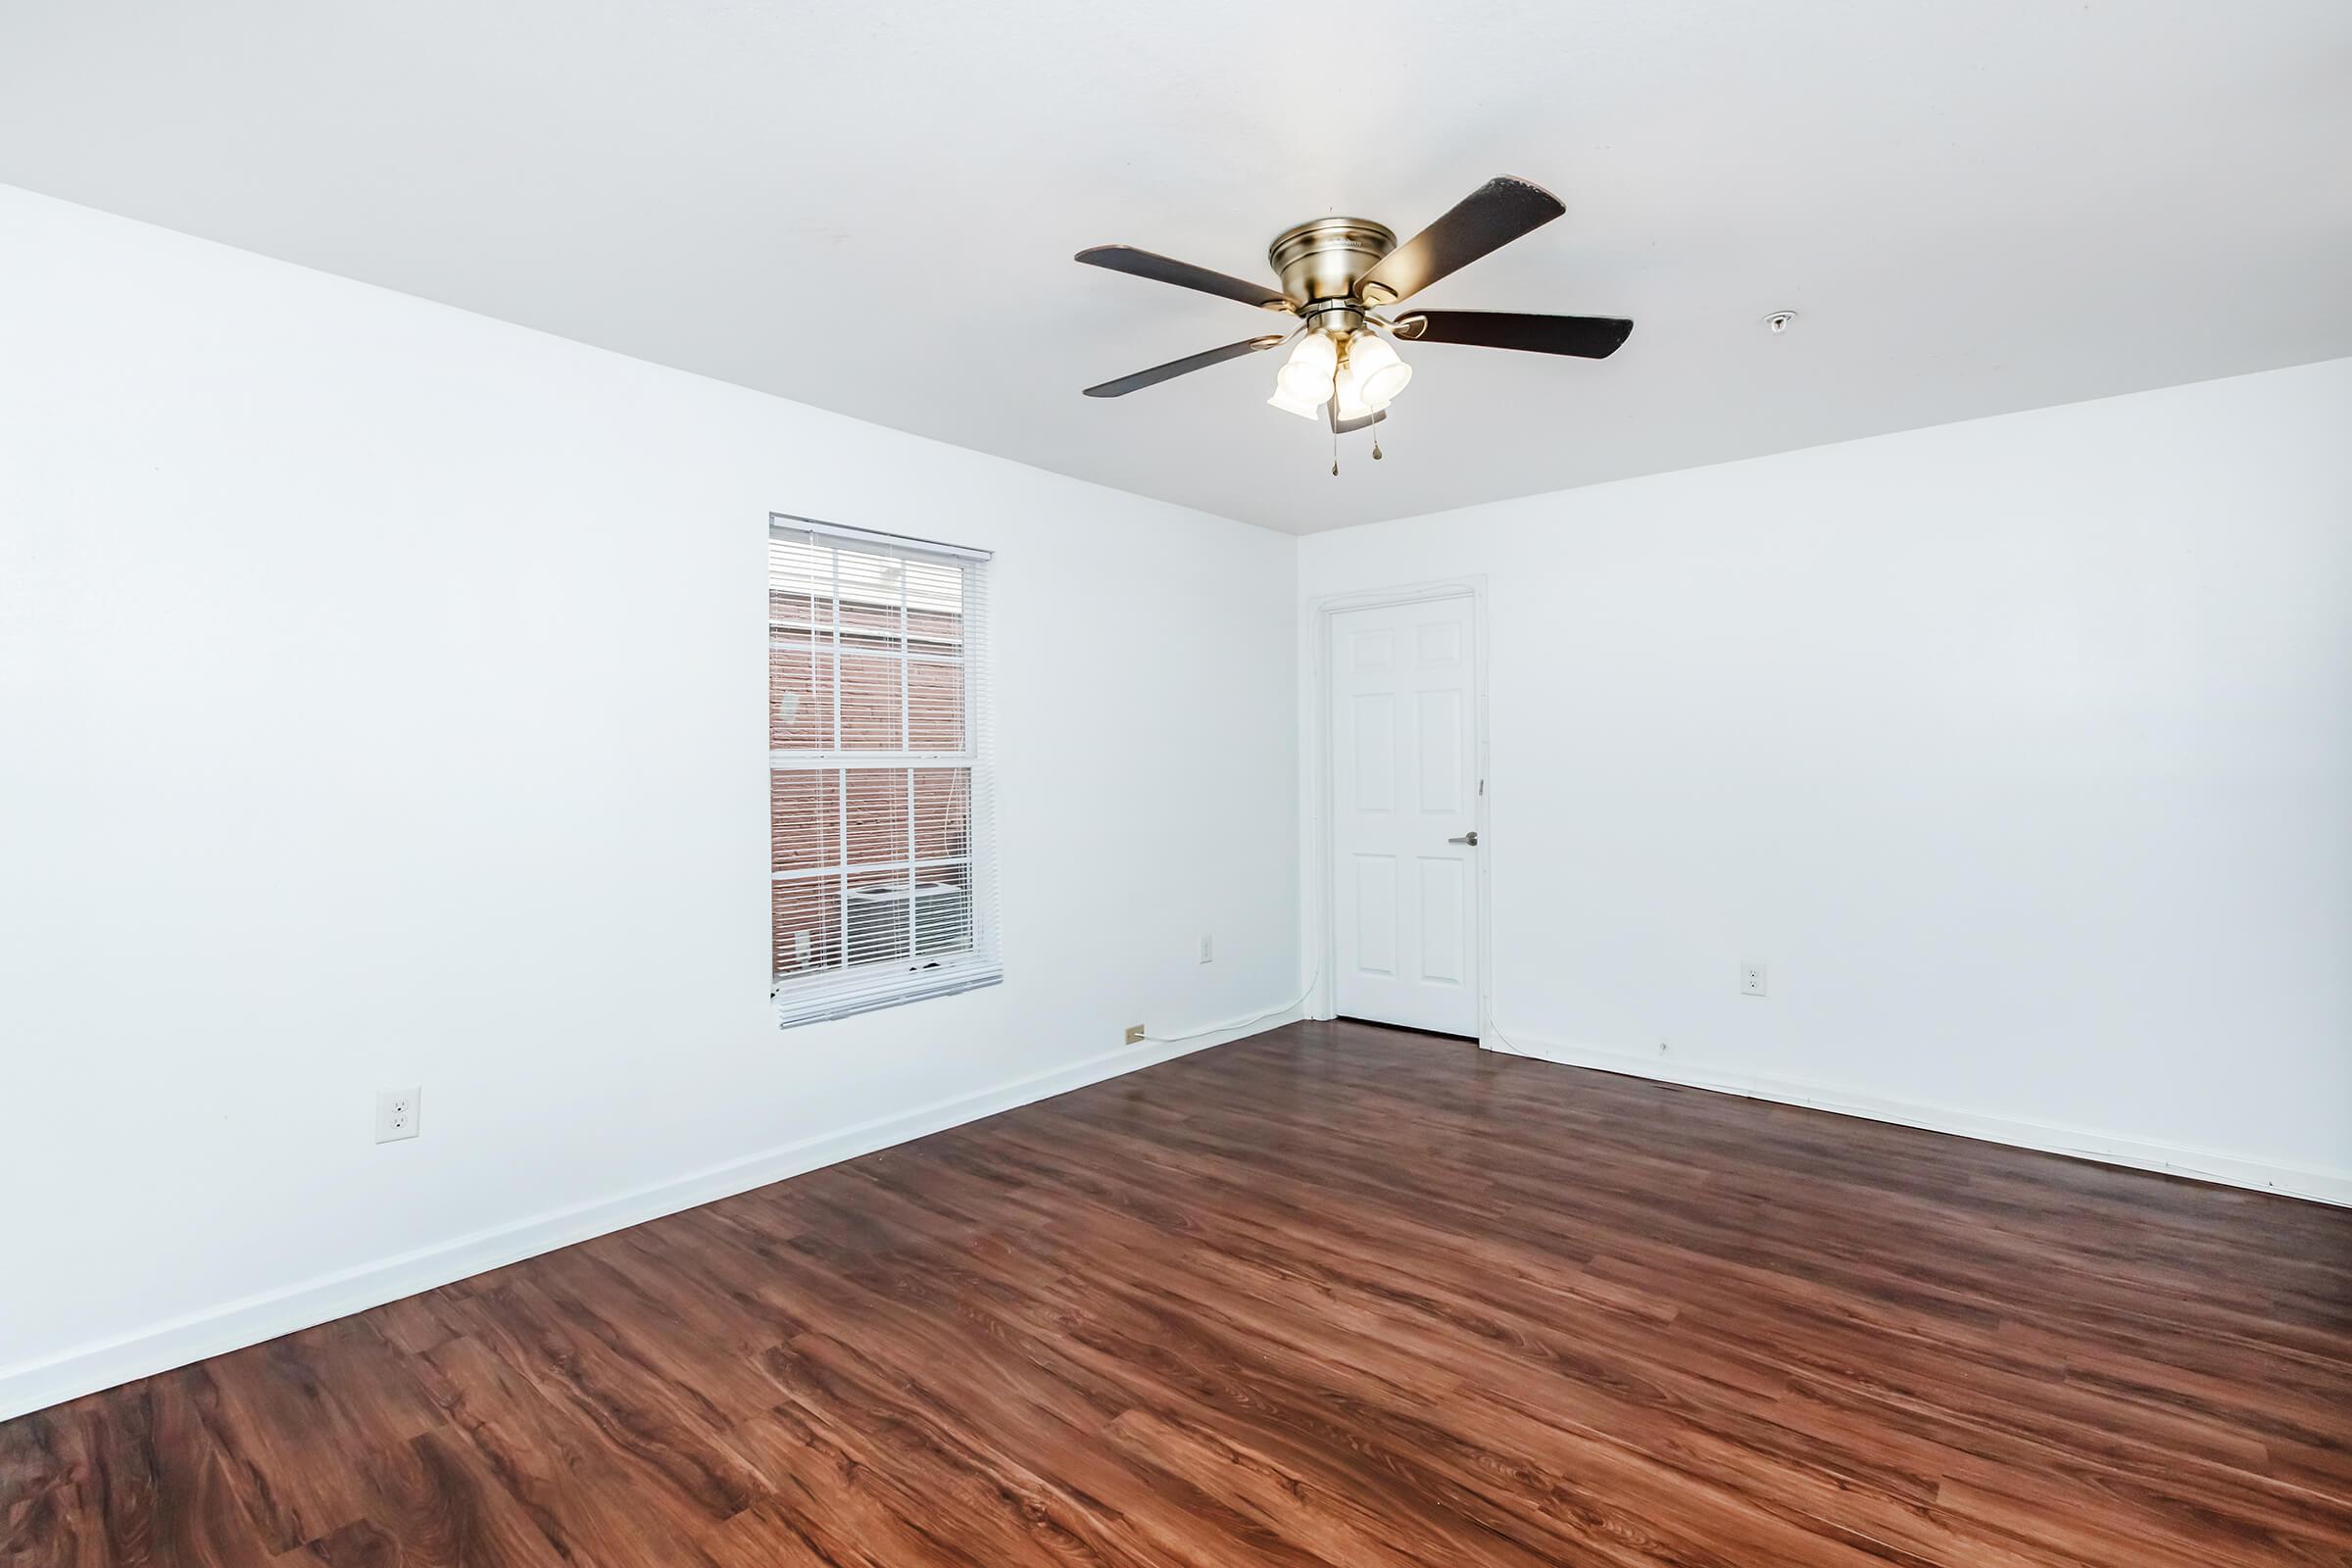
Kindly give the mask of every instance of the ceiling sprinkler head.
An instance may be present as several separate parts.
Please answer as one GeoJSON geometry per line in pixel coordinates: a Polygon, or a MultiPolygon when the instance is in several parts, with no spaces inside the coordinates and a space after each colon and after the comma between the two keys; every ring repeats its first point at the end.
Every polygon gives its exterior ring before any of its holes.
{"type": "Polygon", "coordinates": [[[1791,310],[1780,310],[1772,313],[1761,318],[1775,336],[1785,332],[1791,323],[1797,319],[1797,313],[1791,310]]]}

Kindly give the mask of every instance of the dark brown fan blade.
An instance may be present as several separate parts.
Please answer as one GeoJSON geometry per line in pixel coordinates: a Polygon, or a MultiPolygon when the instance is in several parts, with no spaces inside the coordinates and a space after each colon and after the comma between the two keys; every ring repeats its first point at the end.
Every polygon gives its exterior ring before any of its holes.
{"type": "Polygon", "coordinates": [[[1371,303],[1398,302],[1563,214],[1566,208],[1552,194],[1530,181],[1511,176],[1491,179],[1406,243],[1390,253],[1357,280],[1357,295],[1371,303]]]}
{"type": "Polygon", "coordinates": [[[1631,333],[1634,323],[1629,319],[1475,311],[1431,311],[1410,313],[1399,319],[1396,333],[1403,341],[1450,343],[1603,360],[1615,352],[1631,333]]]}
{"type": "Polygon", "coordinates": [[[1286,340],[1284,334],[1272,334],[1252,338],[1200,353],[1087,388],[1083,395],[1096,398],[1117,397],[1233,359],[1271,348],[1286,340]]]}
{"type": "Polygon", "coordinates": [[[1296,309],[1277,287],[1248,281],[1129,246],[1107,245],[1081,250],[1074,258],[1077,262],[1220,296],[1269,310],[1290,311],[1296,309]]]}

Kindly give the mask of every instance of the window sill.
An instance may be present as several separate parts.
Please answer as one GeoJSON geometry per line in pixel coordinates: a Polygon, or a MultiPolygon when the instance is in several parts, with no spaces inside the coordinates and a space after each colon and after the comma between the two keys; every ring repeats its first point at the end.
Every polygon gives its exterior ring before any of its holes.
{"type": "Polygon", "coordinates": [[[835,973],[799,977],[775,983],[770,989],[779,1028],[789,1028],[1001,984],[1004,976],[1001,960],[964,954],[919,969],[900,969],[895,965],[879,965],[835,973]]]}

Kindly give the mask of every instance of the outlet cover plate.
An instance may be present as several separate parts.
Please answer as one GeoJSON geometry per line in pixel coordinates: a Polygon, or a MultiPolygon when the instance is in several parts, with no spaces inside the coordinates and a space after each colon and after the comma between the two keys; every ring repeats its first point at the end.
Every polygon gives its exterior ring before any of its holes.
{"type": "Polygon", "coordinates": [[[1144,1042],[1146,1036],[1146,1026],[1141,1024],[1127,1026],[1124,1035],[1124,1043],[1131,1045],[1144,1042]]]}
{"type": "Polygon", "coordinates": [[[1763,960],[1742,960],[1740,972],[1740,988],[1743,995],[1762,998],[1767,995],[1767,966],[1763,960]]]}
{"type": "Polygon", "coordinates": [[[416,1138],[419,1132],[421,1101],[419,1087],[411,1087],[406,1089],[378,1092],[376,1097],[375,1140],[378,1144],[416,1138]]]}

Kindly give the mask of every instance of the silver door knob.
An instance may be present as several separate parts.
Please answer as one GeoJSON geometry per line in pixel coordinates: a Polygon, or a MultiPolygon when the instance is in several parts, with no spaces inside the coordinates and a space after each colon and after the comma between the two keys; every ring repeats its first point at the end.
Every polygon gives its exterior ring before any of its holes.
{"type": "Polygon", "coordinates": [[[1478,832],[1474,829],[1465,835],[1449,838],[1448,843],[1476,847],[1479,842],[1478,832]]]}

